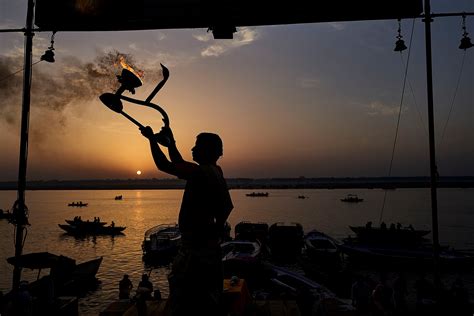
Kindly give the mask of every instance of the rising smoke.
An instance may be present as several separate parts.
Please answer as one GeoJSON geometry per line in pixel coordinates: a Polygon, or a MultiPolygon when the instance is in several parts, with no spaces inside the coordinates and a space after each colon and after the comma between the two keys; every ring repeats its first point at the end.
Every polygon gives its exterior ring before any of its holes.
{"type": "MultiPolygon", "coordinates": [[[[97,99],[101,93],[116,91],[119,85],[115,76],[120,73],[122,67],[120,63],[120,57],[131,67],[144,73],[148,77],[158,77],[157,71],[151,70],[145,70],[138,68],[134,60],[133,56],[115,51],[110,51],[96,57],[94,61],[85,63],[74,57],[68,57],[62,58],[58,66],[59,70],[48,72],[48,67],[44,67],[46,63],[42,63],[42,67],[33,66],[31,90],[31,104],[32,110],[53,112],[60,117],[65,108],[85,101],[97,99]]],[[[0,103],[0,122],[5,122],[10,125],[17,125],[20,115],[23,83],[22,72],[10,75],[22,68],[23,58],[0,57],[0,95],[2,99],[0,103]]],[[[64,116],[60,121],[65,122],[64,116]]]]}

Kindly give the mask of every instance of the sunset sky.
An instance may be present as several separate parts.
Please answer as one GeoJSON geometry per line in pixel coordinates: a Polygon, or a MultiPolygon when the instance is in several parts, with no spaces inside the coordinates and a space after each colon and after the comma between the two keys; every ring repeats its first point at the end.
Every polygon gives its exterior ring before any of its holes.
{"type": "MultiPolygon", "coordinates": [[[[408,47],[414,24],[411,54],[393,52],[399,22],[395,20],[324,23],[240,28],[232,40],[215,40],[203,29],[102,32],[58,32],[55,37],[55,63],[39,62],[33,69],[28,166],[28,180],[48,180],[154,178],[169,178],[154,167],[148,144],[135,125],[103,105],[98,98],[103,92],[115,92],[111,86],[122,69],[117,67],[109,75],[110,81],[94,78],[87,70],[100,64],[102,57],[118,52],[131,56],[137,69],[144,71],[144,84],[133,97],[145,99],[160,79],[160,62],[168,67],[171,74],[167,83],[153,101],[161,105],[168,113],[178,146],[185,159],[191,160],[190,150],[199,131],[217,132],[224,140],[224,157],[219,161],[227,177],[332,177],[387,176],[402,95],[405,66],[409,55],[409,66],[392,176],[425,176],[429,174],[424,29],[421,19],[402,21],[402,35],[408,47]]],[[[443,176],[474,176],[474,48],[464,51],[458,48],[462,33],[462,17],[435,18],[432,24],[435,121],[439,172],[443,176]]],[[[22,81],[22,72],[6,78],[23,67],[24,33],[0,33],[0,181],[15,181],[18,176],[22,81]]],[[[26,20],[26,0],[0,0],[0,29],[23,28],[26,20]]],[[[157,132],[162,126],[160,113],[126,102],[123,109],[145,125],[151,125],[157,132]]],[[[432,11],[436,13],[457,12],[474,12],[474,0],[432,0],[432,11]]],[[[51,32],[35,33],[33,62],[37,61],[50,44],[51,32]]],[[[474,40],[474,15],[466,18],[467,31],[474,40]]]]}

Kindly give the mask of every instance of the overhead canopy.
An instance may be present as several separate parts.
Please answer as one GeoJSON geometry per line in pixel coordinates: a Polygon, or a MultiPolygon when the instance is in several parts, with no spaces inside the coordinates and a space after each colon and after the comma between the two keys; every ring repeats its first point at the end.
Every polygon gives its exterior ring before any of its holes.
{"type": "Polygon", "coordinates": [[[241,0],[237,1],[209,0],[36,0],[35,24],[43,31],[97,31],[163,29],[231,27],[340,21],[375,20],[419,17],[423,9],[422,0],[303,0],[281,1],[261,1],[241,0]]]}
{"type": "Polygon", "coordinates": [[[74,265],[76,260],[61,255],[57,255],[47,252],[37,252],[35,253],[24,254],[20,256],[11,257],[7,258],[7,262],[15,266],[23,268],[36,269],[42,269],[51,268],[55,266],[60,262],[67,262],[74,265]]]}

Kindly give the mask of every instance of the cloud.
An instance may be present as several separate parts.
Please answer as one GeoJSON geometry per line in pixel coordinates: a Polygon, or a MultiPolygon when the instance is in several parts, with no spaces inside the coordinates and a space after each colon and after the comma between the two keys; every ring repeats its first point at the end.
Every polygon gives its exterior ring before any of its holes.
{"type": "Polygon", "coordinates": [[[319,86],[320,82],[321,82],[319,79],[315,78],[311,78],[305,77],[307,78],[302,78],[299,80],[299,84],[301,88],[307,89],[312,88],[319,86]]]}
{"type": "MultiPolygon", "coordinates": [[[[240,28],[238,32],[234,34],[234,39],[230,40],[214,40],[214,43],[208,46],[201,51],[201,57],[218,57],[230,51],[242,46],[248,45],[255,41],[259,37],[259,33],[255,29],[244,27],[240,28]]],[[[204,35],[193,35],[193,37],[202,42],[209,42],[212,38],[211,34],[204,35]]]]}
{"type": "Polygon", "coordinates": [[[227,46],[220,44],[215,44],[210,46],[209,46],[206,48],[201,52],[201,56],[206,57],[217,57],[223,54],[228,50],[229,50],[229,46],[227,46]]]}
{"type": "Polygon", "coordinates": [[[378,101],[374,101],[365,107],[367,107],[367,114],[370,116],[391,116],[398,115],[399,109],[399,107],[388,105],[378,101]]]}
{"type": "Polygon", "coordinates": [[[346,27],[347,26],[343,23],[339,22],[332,22],[327,24],[329,25],[329,26],[334,29],[338,31],[341,31],[345,29],[346,27]]]}
{"type": "Polygon", "coordinates": [[[211,40],[212,40],[212,34],[208,32],[204,35],[200,34],[194,34],[193,37],[199,41],[203,42],[207,42],[211,40]]]}

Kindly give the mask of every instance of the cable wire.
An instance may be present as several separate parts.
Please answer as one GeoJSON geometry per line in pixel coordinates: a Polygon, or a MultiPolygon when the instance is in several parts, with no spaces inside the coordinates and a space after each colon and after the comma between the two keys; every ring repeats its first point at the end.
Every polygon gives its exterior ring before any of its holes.
{"type": "MultiPolygon", "coordinates": [[[[397,142],[400,123],[405,90],[407,81],[408,68],[411,52],[413,37],[414,31],[414,27],[415,19],[413,19],[409,45],[407,61],[405,69],[402,90],[401,97],[399,107],[399,111],[397,121],[394,141],[393,143],[391,157],[389,166],[388,177],[390,177],[392,170],[395,151],[396,146],[397,142]]],[[[379,225],[382,221],[383,215],[386,199],[387,192],[385,189],[382,205],[379,221],[379,225]]]]}
{"type": "MultiPolygon", "coordinates": [[[[24,68],[23,68],[19,69],[19,70],[12,73],[0,79],[0,83],[1,82],[20,72],[24,70],[24,68]]],[[[44,60],[40,60],[35,62],[30,66],[33,66],[39,63],[44,60]]]]}
{"type": "Polygon", "coordinates": [[[447,119],[445,123],[440,141],[441,142],[437,145],[440,146],[443,141],[448,124],[449,121],[453,110],[456,98],[460,84],[462,74],[465,62],[466,52],[466,50],[464,50],[463,56],[460,69],[454,94],[452,100],[450,108],[447,119]]]}

